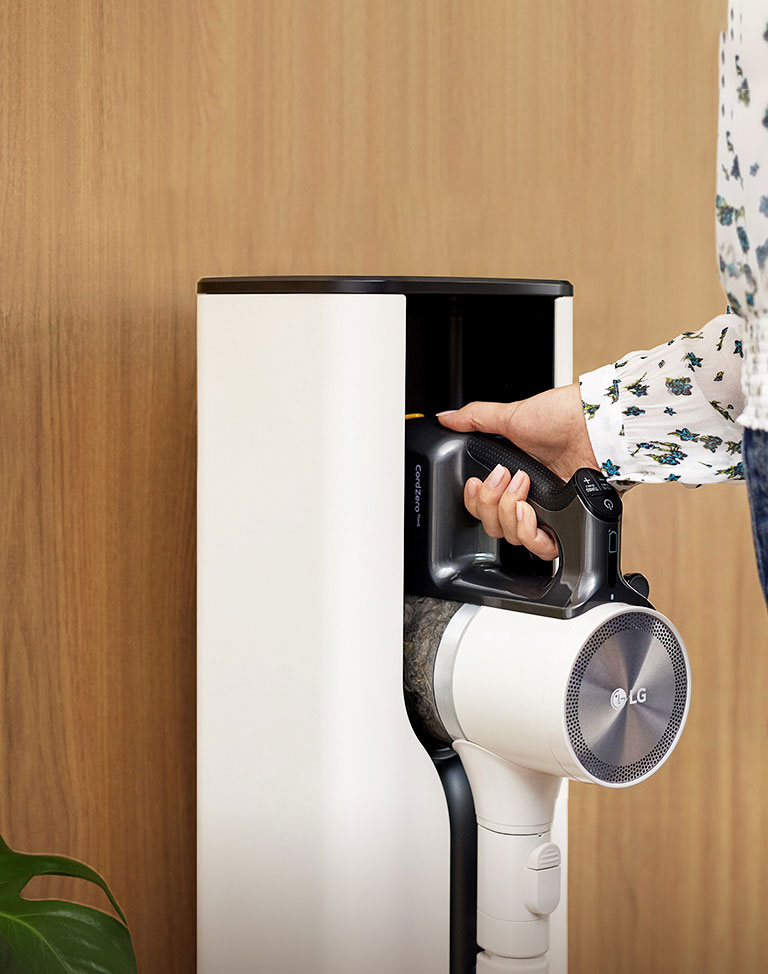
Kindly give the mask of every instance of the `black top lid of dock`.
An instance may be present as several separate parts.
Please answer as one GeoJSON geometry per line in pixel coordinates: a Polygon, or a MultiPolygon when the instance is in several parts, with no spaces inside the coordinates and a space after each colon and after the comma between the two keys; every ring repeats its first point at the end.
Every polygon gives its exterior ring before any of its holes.
{"type": "Polygon", "coordinates": [[[561,280],[513,279],[499,278],[332,276],[274,276],[270,277],[208,277],[198,280],[197,291],[204,294],[295,293],[308,293],[421,294],[462,294],[555,297],[573,296],[573,286],[570,282],[561,280]]]}

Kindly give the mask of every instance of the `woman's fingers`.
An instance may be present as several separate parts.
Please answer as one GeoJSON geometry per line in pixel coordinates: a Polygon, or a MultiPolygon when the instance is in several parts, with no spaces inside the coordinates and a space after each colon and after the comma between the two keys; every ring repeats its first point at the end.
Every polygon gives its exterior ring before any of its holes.
{"type": "Polygon", "coordinates": [[[531,505],[521,500],[516,502],[517,534],[518,541],[534,554],[545,560],[552,560],[558,556],[558,546],[552,537],[542,529],[538,527],[536,515],[531,505]]]}
{"type": "Polygon", "coordinates": [[[465,502],[469,511],[482,522],[484,530],[492,538],[504,538],[504,529],[499,518],[499,502],[511,478],[509,471],[501,465],[495,467],[482,483],[476,478],[470,479],[465,486],[465,502]]]}
{"type": "Polygon", "coordinates": [[[517,502],[526,499],[530,485],[530,478],[522,470],[518,470],[512,478],[507,488],[502,495],[499,502],[499,518],[503,531],[503,535],[508,542],[514,545],[518,545],[522,543],[519,539],[516,509],[517,502]]]}
{"type": "Polygon", "coordinates": [[[523,545],[542,559],[551,560],[559,555],[557,544],[549,534],[538,527],[534,510],[526,501],[530,487],[530,478],[522,471],[518,471],[512,477],[507,469],[499,465],[483,481],[473,477],[465,484],[465,504],[469,512],[480,520],[486,533],[493,538],[504,538],[513,545],[523,545]]]}

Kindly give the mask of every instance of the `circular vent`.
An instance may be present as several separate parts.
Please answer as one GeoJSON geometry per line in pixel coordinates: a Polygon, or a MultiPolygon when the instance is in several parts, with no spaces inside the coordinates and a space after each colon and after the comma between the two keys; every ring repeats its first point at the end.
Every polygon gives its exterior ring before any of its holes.
{"type": "Polygon", "coordinates": [[[571,671],[566,694],[566,726],[570,742],[578,761],[590,775],[607,783],[621,784],[636,781],[652,772],[674,745],[685,717],[688,695],[688,678],[685,652],[671,628],[656,616],[640,612],[627,612],[614,617],[599,627],[581,649],[571,671]]]}

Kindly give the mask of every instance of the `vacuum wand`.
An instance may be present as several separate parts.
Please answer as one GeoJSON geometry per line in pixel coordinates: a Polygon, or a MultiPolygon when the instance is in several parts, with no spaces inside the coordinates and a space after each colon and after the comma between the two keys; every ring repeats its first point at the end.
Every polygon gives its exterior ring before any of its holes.
{"type": "Polygon", "coordinates": [[[556,800],[562,778],[520,767],[469,741],[461,740],[453,744],[466,771],[476,801],[478,857],[477,884],[477,941],[482,950],[477,958],[476,973],[524,971],[549,974],[547,955],[550,946],[549,917],[561,899],[561,855],[559,847],[550,840],[556,800]]]}

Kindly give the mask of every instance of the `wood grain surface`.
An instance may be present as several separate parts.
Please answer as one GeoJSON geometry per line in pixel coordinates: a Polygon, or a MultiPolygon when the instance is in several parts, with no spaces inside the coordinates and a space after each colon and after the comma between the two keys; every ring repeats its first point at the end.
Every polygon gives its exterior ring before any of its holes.
{"type": "MultiPolygon", "coordinates": [[[[18,849],[75,854],[104,872],[130,918],[143,974],[190,974],[194,970],[195,728],[195,282],[199,276],[230,274],[383,274],[554,277],[575,283],[575,365],[580,371],[699,326],[725,308],[716,270],[713,221],[718,33],[725,21],[725,0],[590,2],[586,0],[135,0],[8,0],[0,6],[0,497],[0,770],[0,832],[18,849]]],[[[655,602],[681,629],[693,660],[694,699],[688,730],[674,756],[652,781],[620,793],[579,785],[571,791],[570,974],[757,974],[766,968],[768,929],[760,914],[768,893],[766,862],[768,623],[757,586],[743,486],[695,491],[676,486],[637,489],[627,499],[625,566],[648,574],[655,602]]],[[[36,893],[69,892],[100,904],[87,892],[59,880],[36,885],[36,893]]]]}

